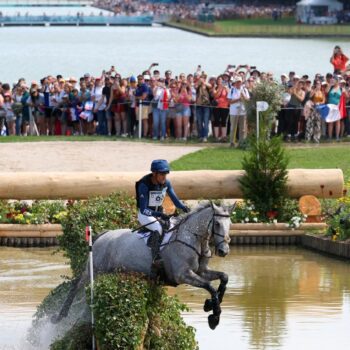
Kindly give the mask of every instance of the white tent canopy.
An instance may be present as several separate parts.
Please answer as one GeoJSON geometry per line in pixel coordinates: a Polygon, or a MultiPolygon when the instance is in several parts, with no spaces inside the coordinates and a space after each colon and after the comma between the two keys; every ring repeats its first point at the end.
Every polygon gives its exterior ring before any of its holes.
{"type": "Polygon", "coordinates": [[[319,18],[323,18],[325,23],[330,23],[332,20],[336,20],[335,14],[343,9],[343,5],[341,2],[334,0],[303,0],[297,3],[297,12],[296,10],[297,17],[297,21],[304,23],[315,23],[315,19],[319,18]]]}

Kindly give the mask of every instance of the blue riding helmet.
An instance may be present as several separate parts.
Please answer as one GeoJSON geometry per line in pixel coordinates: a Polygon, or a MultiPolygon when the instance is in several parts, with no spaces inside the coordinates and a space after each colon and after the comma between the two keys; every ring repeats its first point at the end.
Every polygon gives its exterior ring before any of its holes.
{"type": "Polygon", "coordinates": [[[152,161],[151,167],[151,171],[153,172],[164,173],[168,173],[170,172],[170,168],[169,164],[167,160],[165,160],[159,159],[161,160],[156,160],[152,161]]]}

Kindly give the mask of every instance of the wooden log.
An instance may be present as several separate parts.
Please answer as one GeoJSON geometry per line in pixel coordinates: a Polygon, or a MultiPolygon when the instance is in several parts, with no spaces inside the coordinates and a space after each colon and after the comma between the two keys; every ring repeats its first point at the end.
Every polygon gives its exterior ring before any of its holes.
{"type": "Polygon", "coordinates": [[[270,236],[268,237],[277,236],[295,236],[304,235],[306,231],[300,230],[293,230],[288,229],[284,230],[230,230],[230,236],[237,236],[241,237],[246,236],[265,236],[263,237],[270,236]]]}
{"type": "MultiPolygon", "coordinates": [[[[269,224],[265,223],[244,223],[246,224],[238,223],[234,223],[236,224],[231,224],[230,229],[233,230],[288,230],[292,231],[291,230],[290,228],[286,227],[286,223],[278,223],[274,224],[274,223],[269,224]]],[[[325,223],[302,223],[299,228],[301,230],[323,230],[327,229],[327,224],[325,223]]]]}
{"type": "MultiPolygon", "coordinates": [[[[79,172],[19,173],[0,173],[0,199],[83,199],[93,196],[100,195],[105,196],[116,191],[123,191],[130,195],[135,195],[135,182],[145,174],[138,172],[79,172]]],[[[239,181],[245,172],[238,170],[227,171],[199,170],[197,171],[182,171],[172,172],[169,176],[179,197],[183,199],[207,199],[242,198],[239,181]]],[[[288,173],[288,190],[290,197],[299,198],[304,195],[312,195],[323,198],[337,198],[342,196],[344,180],[342,169],[291,169],[288,173]]]]}
{"type": "Polygon", "coordinates": [[[0,224],[0,237],[14,237],[18,238],[25,237],[29,238],[52,237],[56,237],[63,234],[61,225],[57,224],[28,225],[14,224],[0,224]]]}

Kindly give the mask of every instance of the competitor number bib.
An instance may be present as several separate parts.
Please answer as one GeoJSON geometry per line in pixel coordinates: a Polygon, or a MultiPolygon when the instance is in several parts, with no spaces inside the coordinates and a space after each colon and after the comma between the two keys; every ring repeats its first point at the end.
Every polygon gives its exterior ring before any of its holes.
{"type": "Polygon", "coordinates": [[[164,188],[163,191],[150,191],[149,194],[149,206],[152,207],[158,207],[162,205],[165,197],[167,188],[164,188]]]}

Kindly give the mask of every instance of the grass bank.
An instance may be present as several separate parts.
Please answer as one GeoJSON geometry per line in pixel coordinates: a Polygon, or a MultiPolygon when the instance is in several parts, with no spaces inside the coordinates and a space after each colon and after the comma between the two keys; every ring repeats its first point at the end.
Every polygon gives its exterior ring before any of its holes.
{"type": "Polygon", "coordinates": [[[199,34],[208,36],[217,37],[272,37],[343,37],[350,38],[350,25],[302,25],[295,23],[294,18],[286,18],[276,21],[269,19],[260,18],[258,19],[240,19],[217,21],[213,23],[206,23],[194,20],[179,20],[170,22],[168,25],[172,27],[189,31],[199,34]]]}
{"type": "MultiPolygon", "coordinates": [[[[350,147],[346,145],[340,145],[338,146],[323,146],[306,148],[287,148],[287,153],[290,158],[289,168],[304,168],[311,169],[334,168],[341,168],[345,174],[350,174],[350,157],[349,155],[350,147]]],[[[184,156],[172,162],[171,166],[173,170],[198,170],[202,169],[215,170],[237,170],[241,169],[241,161],[246,151],[219,147],[217,148],[207,148],[184,156]]]]}

